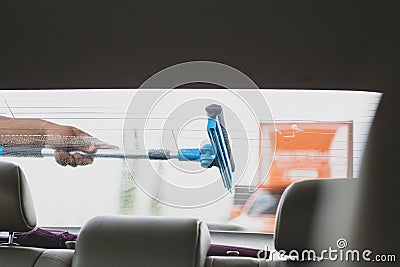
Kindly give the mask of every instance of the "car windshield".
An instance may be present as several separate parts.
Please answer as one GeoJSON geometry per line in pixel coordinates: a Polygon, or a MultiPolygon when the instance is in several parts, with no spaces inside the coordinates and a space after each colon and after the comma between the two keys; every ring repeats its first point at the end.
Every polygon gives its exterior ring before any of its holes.
{"type": "Polygon", "coordinates": [[[254,202],[251,206],[248,213],[251,216],[257,216],[270,214],[273,215],[277,212],[276,211],[281,195],[281,194],[276,193],[274,194],[268,191],[264,190],[262,190],[256,197],[255,201],[254,202]]]}
{"type": "Polygon", "coordinates": [[[182,89],[168,90],[108,89],[90,90],[0,90],[1,118],[15,130],[19,127],[17,134],[2,130],[1,138],[2,160],[11,161],[20,165],[25,172],[30,185],[37,213],[39,227],[68,227],[81,226],[89,219],[100,214],[111,214],[197,217],[210,223],[239,225],[250,231],[273,232],[270,226],[260,227],[261,222],[256,217],[267,214],[274,214],[279,200],[279,194],[269,192],[266,188],[282,190],[293,182],[308,179],[357,177],[369,131],[381,94],[373,92],[321,90],[266,90],[182,89]],[[228,131],[228,144],[222,132],[215,137],[210,136],[209,125],[210,114],[205,109],[212,104],[222,106],[225,122],[217,124],[228,131]],[[230,155],[227,150],[223,153],[214,147],[213,138],[217,145],[231,147],[230,155]],[[37,128],[46,129],[38,134],[30,132],[37,128]],[[230,175],[232,179],[232,189],[227,185],[230,175]],[[254,201],[246,213],[244,208],[250,205],[254,201]],[[64,165],[87,165],[74,167],[64,165]]]}

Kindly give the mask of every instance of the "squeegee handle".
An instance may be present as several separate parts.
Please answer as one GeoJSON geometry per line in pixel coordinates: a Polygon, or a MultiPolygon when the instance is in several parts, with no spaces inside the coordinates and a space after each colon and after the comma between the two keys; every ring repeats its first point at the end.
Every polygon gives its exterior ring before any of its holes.
{"type": "MultiPolygon", "coordinates": [[[[50,157],[54,157],[55,150],[50,148],[34,147],[18,147],[0,146],[0,156],[11,157],[24,157],[35,158],[50,157]]],[[[77,153],[90,157],[99,158],[117,158],[124,159],[122,158],[135,159],[146,159],[150,157],[146,154],[141,154],[125,153],[121,150],[107,149],[98,149],[95,153],[91,154],[80,151],[68,151],[72,154],[77,153]]]]}
{"type": "Polygon", "coordinates": [[[235,166],[231,149],[230,141],[229,140],[229,136],[225,126],[224,116],[223,114],[223,110],[221,106],[216,104],[211,104],[205,108],[206,112],[207,112],[207,116],[213,119],[217,119],[219,122],[225,143],[226,148],[227,150],[231,165],[231,168],[234,173],[235,170],[235,166]]]}
{"type": "Polygon", "coordinates": [[[19,157],[44,157],[41,152],[42,152],[42,147],[23,147],[15,146],[17,147],[0,146],[0,156],[19,157]]]}

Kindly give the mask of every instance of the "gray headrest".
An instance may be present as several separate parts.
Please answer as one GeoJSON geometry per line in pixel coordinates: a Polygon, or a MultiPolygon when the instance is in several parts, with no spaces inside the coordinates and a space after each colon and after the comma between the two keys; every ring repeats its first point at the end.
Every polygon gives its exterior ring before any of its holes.
{"type": "Polygon", "coordinates": [[[36,215],[31,195],[28,184],[22,171],[19,166],[8,162],[0,162],[0,231],[23,232],[32,230],[36,225],[36,215]]]}
{"type": "Polygon", "coordinates": [[[89,221],[82,229],[77,240],[76,251],[73,263],[73,267],[108,267],[131,266],[146,267],[172,266],[177,267],[204,266],[207,254],[210,244],[210,235],[206,224],[196,219],[156,217],[105,216],[99,216],[89,221]]]}
{"type": "Polygon", "coordinates": [[[335,248],[337,240],[342,238],[349,239],[351,234],[351,221],[356,210],[356,201],[358,185],[358,179],[344,178],[346,179],[321,179],[307,180],[294,183],[287,188],[281,198],[277,212],[275,231],[275,249],[288,251],[293,250],[301,251],[309,249],[325,249],[329,247],[335,248]]]}

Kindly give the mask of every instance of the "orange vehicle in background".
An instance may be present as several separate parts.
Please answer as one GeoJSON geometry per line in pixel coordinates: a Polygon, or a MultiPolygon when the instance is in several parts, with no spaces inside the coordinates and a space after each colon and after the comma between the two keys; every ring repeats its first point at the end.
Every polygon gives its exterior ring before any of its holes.
{"type": "MultiPolygon", "coordinates": [[[[335,168],[335,177],[340,178],[352,177],[352,122],[283,122],[275,124],[276,132],[268,132],[273,147],[276,147],[270,170],[264,182],[261,181],[266,175],[262,173],[259,174],[260,184],[259,189],[252,193],[243,206],[235,206],[231,212],[231,218],[230,223],[241,226],[251,231],[263,232],[270,233],[274,232],[276,210],[281,196],[283,192],[291,183],[305,179],[326,178],[332,177],[332,168],[335,168]],[[339,131],[343,126],[344,130],[339,131]]],[[[260,148],[260,170],[267,169],[261,165],[267,161],[268,152],[260,148]]],[[[261,125],[261,129],[268,128],[261,125]]]]}

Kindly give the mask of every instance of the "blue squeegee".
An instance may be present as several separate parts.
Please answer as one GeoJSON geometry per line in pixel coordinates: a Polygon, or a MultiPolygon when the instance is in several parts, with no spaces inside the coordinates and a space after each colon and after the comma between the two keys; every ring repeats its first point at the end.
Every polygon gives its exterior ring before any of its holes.
{"type": "MultiPolygon", "coordinates": [[[[219,105],[213,104],[206,107],[207,117],[208,115],[207,132],[210,140],[210,144],[206,144],[200,148],[191,148],[179,149],[176,158],[181,161],[199,161],[202,167],[207,168],[215,166],[219,168],[224,187],[231,192],[232,186],[232,174],[235,170],[235,166],[230,145],[229,136],[225,127],[225,124],[222,107],[219,105]]],[[[151,159],[169,159],[173,157],[168,150],[150,150],[147,156],[151,159]]]]}
{"type": "MultiPolygon", "coordinates": [[[[121,150],[117,149],[98,149],[96,153],[87,155],[94,158],[149,159],[152,160],[166,160],[175,158],[181,161],[193,161],[200,162],[200,165],[205,168],[218,167],[223,183],[224,187],[230,191],[232,188],[232,174],[235,170],[235,165],[233,159],[229,138],[225,125],[222,107],[219,105],[213,104],[206,107],[208,121],[206,129],[211,143],[205,145],[200,148],[189,148],[179,149],[177,154],[172,154],[169,150],[159,149],[150,149],[147,154],[143,154],[125,153],[121,150]]],[[[7,146],[0,146],[0,155],[12,157],[53,157],[55,151],[52,149],[39,147],[7,146]]],[[[76,151],[82,154],[84,152],[76,151]]],[[[69,153],[76,153],[74,151],[69,153]]]]}
{"type": "Polygon", "coordinates": [[[220,105],[213,104],[205,108],[207,112],[208,117],[208,121],[207,130],[210,140],[215,156],[214,165],[218,167],[225,187],[230,191],[232,187],[232,174],[235,170],[235,166],[231,150],[228,134],[226,130],[225,125],[222,108],[220,105]]]}

